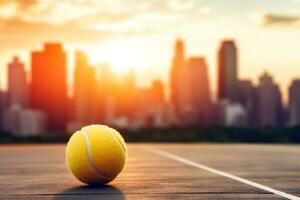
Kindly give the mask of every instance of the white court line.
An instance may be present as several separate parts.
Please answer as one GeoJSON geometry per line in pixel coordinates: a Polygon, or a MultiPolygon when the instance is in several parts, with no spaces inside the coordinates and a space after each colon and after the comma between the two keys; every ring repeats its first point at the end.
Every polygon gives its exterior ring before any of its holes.
{"type": "Polygon", "coordinates": [[[293,200],[300,200],[300,198],[296,196],[277,190],[261,184],[251,181],[247,180],[247,179],[236,176],[207,166],[203,165],[187,159],[168,152],[161,150],[149,147],[144,147],[147,151],[175,160],[185,164],[191,166],[208,171],[219,175],[222,176],[238,181],[257,188],[264,190],[282,197],[293,200]]]}

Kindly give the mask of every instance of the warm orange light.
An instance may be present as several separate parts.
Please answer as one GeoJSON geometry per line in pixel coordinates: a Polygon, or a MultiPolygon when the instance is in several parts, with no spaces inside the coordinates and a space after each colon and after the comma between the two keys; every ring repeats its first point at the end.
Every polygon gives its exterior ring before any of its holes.
{"type": "Polygon", "coordinates": [[[115,42],[117,43],[112,43],[98,47],[95,47],[89,48],[87,52],[90,58],[92,64],[106,63],[109,64],[113,71],[118,72],[126,72],[130,70],[131,69],[137,69],[141,65],[143,57],[142,51],[138,50],[134,45],[133,43],[127,42],[115,42]]]}

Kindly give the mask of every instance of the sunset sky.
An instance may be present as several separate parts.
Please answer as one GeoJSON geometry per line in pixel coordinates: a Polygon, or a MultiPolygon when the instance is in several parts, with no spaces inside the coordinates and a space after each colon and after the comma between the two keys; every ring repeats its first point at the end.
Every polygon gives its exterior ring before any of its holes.
{"type": "MultiPolygon", "coordinates": [[[[6,88],[6,66],[13,55],[19,55],[26,64],[26,68],[29,69],[29,58],[31,50],[40,50],[45,41],[58,41],[63,43],[66,50],[71,53],[76,49],[81,49],[87,53],[90,58],[92,65],[107,62],[117,71],[125,71],[130,68],[136,69],[139,85],[148,85],[153,78],[158,78],[167,83],[175,38],[179,36],[185,40],[187,55],[202,55],[207,58],[212,88],[215,92],[216,72],[216,53],[221,40],[229,38],[235,40],[239,49],[239,74],[241,78],[249,78],[256,82],[258,77],[266,70],[271,72],[285,94],[291,79],[300,78],[300,0],[169,0],[63,0],[0,0],[0,44],[1,88],[6,88]]],[[[69,71],[73,70],[70,63],[69,71]]]]}

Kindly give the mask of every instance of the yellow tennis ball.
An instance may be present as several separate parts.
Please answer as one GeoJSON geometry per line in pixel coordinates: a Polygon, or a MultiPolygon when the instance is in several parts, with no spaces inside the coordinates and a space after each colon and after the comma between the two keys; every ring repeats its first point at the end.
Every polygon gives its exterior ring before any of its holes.
{"type": "Polygon", "coordinates": [[[121,135],[114,129],[107,126],[101,125],[92,125],[84,127],[78,131],[73,134],[68,143],[66,149],[66,158],[67,166],[71,173],[79,180],[84,183],[89,184],[105,184],[115,179],[117,175],[121,172],[125,164],[126,160],[126,153],[127,155],[126,145],[121,135]]]}

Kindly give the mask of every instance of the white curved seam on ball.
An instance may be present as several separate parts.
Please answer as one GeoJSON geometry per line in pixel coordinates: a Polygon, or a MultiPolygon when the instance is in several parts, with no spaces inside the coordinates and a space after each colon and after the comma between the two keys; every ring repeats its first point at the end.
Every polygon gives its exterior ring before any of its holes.
{"type": "Polygon", "coordinates": [[[86,144],[87,151],[89,163],[95,173],[99,176],[101,176],[105,178],[109,179],[112,177],[108,177],[104,175],[98,171],[96,166],[93,160],[92,155],[90,141],[88,136],[88,132],[84,129],[81,129],[82,133],[83,133],[86,144]]]}
{"type": "Polygon", "coordinates": [[[125,155],[127,154],[127,152],[126,148],[119,139],[116,135],[117,134],[118,134],[115,129],[110,128],[110,129],[112,133],[114,138],[121,147],[122,150],[125,155]]]}
{"type": "Polygon", "coordinates": [[[116,134],[117,134],[115,130],[111,128],[109,128],[110,131],[113,136],[113,137],[115,140],[119,145],[120,146],[122,151],[124,155],[127,155],[127,152],[125,148],[122,144],[120,140],[117,138],[116,134]]]}

